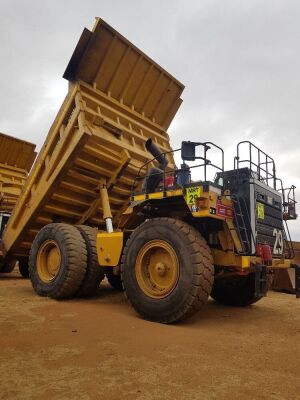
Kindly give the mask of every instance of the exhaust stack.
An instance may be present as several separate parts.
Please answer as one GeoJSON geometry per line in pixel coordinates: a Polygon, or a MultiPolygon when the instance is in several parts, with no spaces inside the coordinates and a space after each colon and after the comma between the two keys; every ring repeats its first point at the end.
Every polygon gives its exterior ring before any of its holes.
{"type": "Polygon", "coordinates": [[[168,161],[165,156],[153,142],[151,138],[149,138],[146,142],[146,149],[156,158],[159,163],[158,169],[164,170],[168,164],[168,161]]]}

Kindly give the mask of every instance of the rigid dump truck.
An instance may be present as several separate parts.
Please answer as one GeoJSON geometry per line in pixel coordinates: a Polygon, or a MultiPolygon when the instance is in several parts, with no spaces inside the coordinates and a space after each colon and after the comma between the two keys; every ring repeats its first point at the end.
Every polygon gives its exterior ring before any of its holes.
{"type": "MultiPolygon", "coordinates": [[[[30,170],[36,156],[35,149],[35,145],[31,143],[0,133],[0,215],[0,258],[3,257],[3,249],[1,237],[4,229],[9,219],[17,201],[20,196],[30,170]]],[[[14,267],[14,262],[8,262],[5,267],[0,265],[0,272],[10,272],[14,267]]],[[[25,268],[20,262],[19,268],[22,275],[28,275],[26,263],[25,268]]]]}
{"type": "Polygon", "coordinates": [[[4,266],[14,260],[28,261],[31,283],[37,294],[57,299],[88,296],[96,291],[105,274],[113,286],[123,289],[134,308],[143,318],[164,323],[173,323],[194,314],[207,300],[210,295],[219,303],[241,306],[250,305],[263,297],[268,289],[268,276],[275,268],[293,268],[292,250],[287,232],[284,228],[286,220],[296,217],[295,198],[283,198],[286,192],[277,178],[273,159],[249,142],[238,143],[234,170],[224,171],[224,152],[218,145],[210,142],[191,142],[186,138],[180,149],[171,150],[167,129],[181,104],[182,84],[102,20],[98,19],[92,31],[84,30],[64,74],[69,83],[69,90],[29,176],[25,188],[3,233],[4,253],[1,261],[4,266]],[[209,179],[210,171],[216,171],[215,177],[209,179]],[[214,153],[218,162],[209,157],[214,153]]]}

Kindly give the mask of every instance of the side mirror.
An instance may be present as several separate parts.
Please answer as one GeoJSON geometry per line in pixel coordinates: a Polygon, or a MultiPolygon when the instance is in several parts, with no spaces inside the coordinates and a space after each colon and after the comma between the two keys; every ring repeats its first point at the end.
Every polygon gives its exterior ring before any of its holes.
{"type": "Polygon", "coordinates": [[[197,144],[194,142],[187,141],[183,141],[182,143],[181,150],[181,156],[182,160],[189,161],[195,161],[196,157],[195,152],[195,148],[197,144]]]}

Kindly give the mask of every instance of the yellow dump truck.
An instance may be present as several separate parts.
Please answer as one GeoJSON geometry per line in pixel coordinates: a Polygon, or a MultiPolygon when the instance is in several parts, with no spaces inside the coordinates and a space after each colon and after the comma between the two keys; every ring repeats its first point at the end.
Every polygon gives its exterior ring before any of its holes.
{"type": "MultiPolygon", "coordinates": [[[[0,133],[0,217],[0,259],[3,258],[3,248],[1,239],[3,231],[9,219],[17,201],[20,196],[30,170],[36,156],[34,144],[0,133]]],[[[5,268],[0,263],[0,272],[10,272],[14,266],[14,263],[9,262],[5,268]]],[[[24,272],[21,263],[19,266],[21,274],[24,272]]]]}
{"type": "Polygon", "coordinates": [[[275,268],[292,268],[292,248],[284,225],[286,220],[296,218],[295,199],[285,190],[277,177],[274,160],[250,142],[238,143],[234,170],[224,171],[224,152],[218,145],[210,142],[190,142],[187,137],[180,149],[171,149],[167,130],[182,101],[180,97],[184,86],[105,22],[98,18],[92,31],[84,30],[64,74],[69,83],[69,90],[47,137],[2,237],[4,246],[2,260],[3,266],[16,260],[29,263],[30,280],[36,293],[56,299],[90,295],[96,290],[105,275],[113,286],[124,290],[131,304],[142,317],[158,322],[172,323],[192,315],[204,304],[210,295],[219,303],[243,306],[254,303],[264,296],[268,288],[268,276],[275,268]],[[182,160],[179,166],[174,163],[179,156],[182,160]],[[217,174],[209,179],[212,170],[217,174]]]}
{"type": "MultiPolygon", "coordinates": [[[[280,291],[293,294],[296,290],[296,282],[298,278],[296,277],[297,270],[293,269],[279,269],[274,272],[274,276],[272,282],[272,290],[280,291]]],[[[293,263],[300,266],[300,242],[292,242],[292,246],[294,254],[293,263]]]]}

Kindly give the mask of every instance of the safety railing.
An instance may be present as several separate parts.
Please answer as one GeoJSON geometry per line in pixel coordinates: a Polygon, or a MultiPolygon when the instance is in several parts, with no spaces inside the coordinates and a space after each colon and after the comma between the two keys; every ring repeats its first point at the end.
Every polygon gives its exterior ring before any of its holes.
{"type": "MultiPolygon", "coordinates": [[[[151,177],[151,179],[157,177],[158,186],[160,191],[164,192],[171,187],[182,187],[192,182],[191,179],[191,171],[197,168],[203,168],[203,182],[207,181],[207,175],[208,177],[207,169],[208,167],[216,169],[217,171],[224,172],[224,152],[222,148],[211,142],[205,142],[203,143],[196,143],[195,147],[201,146],[203,149],[203,156],[199,156],[195,157],[195,160],[201,160],[201,163],[194,165],[188,165],[183,157],[181,157],[182,161],[181,168],[176,167],[172,169],[168,168],[167,156],[178,152],[182,150],[182,147],[177,149],[164,152],[160,152],[160,154],[145,163],[140,167],[132,185],[131,192],[131,198],[135,195],[135,191],[138,186],[140,181],[147,181],[151,177]],[[220,151],[221,157],[221,165],[218,165],[207,158],[207,153],[212,147],[220,151]],[[154,163],[156,160],[162,168],[153,168],[150,176],[149,174],[149,165],[154,163]]],[[[148,189],[146,184],[141,191],[147,194],[153,191],[148,189]]]]}
{"type": "Polygon", "coordinates": [[[234,160],[234,168],[239,169],[243,166],[248,166],[251,171],[255,176],[258,180],[276,189],[276,169],[274,159],[260,149],[250,141],[243,141],[238,143],[237,148],[237,154],[234,160]],[[241,153],[246,153],[246,158],[241,158],[241,153]]]}

